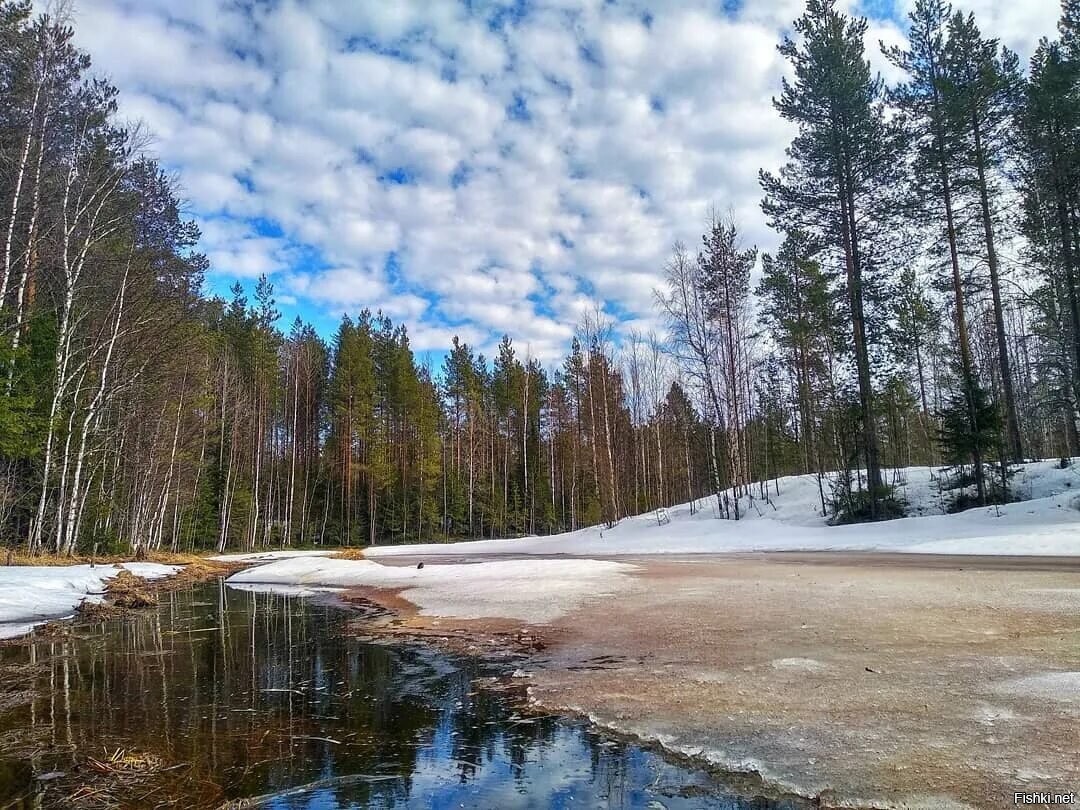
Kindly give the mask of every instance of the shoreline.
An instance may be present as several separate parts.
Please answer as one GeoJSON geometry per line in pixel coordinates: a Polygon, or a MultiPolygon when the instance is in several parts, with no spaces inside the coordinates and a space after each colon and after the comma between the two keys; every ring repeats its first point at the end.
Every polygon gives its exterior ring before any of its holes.
{"type": "Polygon", "coordinates": [[[1011,787],[1030,789],[1053,777],[1063,786],[1073,784],[1080,771],[1063,753],[1080,713],[1068,690],[1080,673],[1080,562],[1077,558],[1002,557],[844,552],[770,552],[618,558],[637,566],[634,588],[589,602],[548,624],[424,616],[401,589],[350,588],[344,596],[376,602],[395,614],[382,633],[445,645],[475,655],[519,655],[529,701],[539,710],[582,718],[605,730],[703,761],[723,773],[753,771],[781,794],[801,796],[826,808],[963,808],[999,806],[1011,787]]]}
{"type": "MultiPolygon", "coordinates": [[[[148,578],[133,574],[122,568],[117,575],[103,581],[101,591],[86,593],[81,601],[68,613],[48,618],[31,618],[25,621],[25,632],[0,637],[0,646],[19,645],[32,633],[44,638],[56,638],[66,635],[81,625],[91,624],[156,607],[158,595],[217,578],[225,578],[247,566],[199,558],[195,559],[187,558],[185,562],[170,562],[161,564],[178,566],[178,570],[162,577],[148,578]],[[92,601],[87,597],[101,597],[101,601],[92,601]]],[[[119,560],[115,562],[96,562],[102,566],[120,565],[135,560],[119,560]]],[[[49,568],[62,568],[68,566],[58,564],[42,566],[49,568]]]]}
{"type": "MultiPolygon", "coordinates": [[[[419,562],[429,561],[439,565],[546,559],[561,560],[593,560],[641,565],[653,563],[691,565],[704,561],[756,562],[816,566],[862,566],[885,569],[891,568],[933,570],[1068,573],[1080,573],[1080,556],[1046,555],[945,554],[917,552],[793,549],[789,550],[741,551],[651,554],[573,554],[558,553],[542,557],[532,554],[451,554],[448,549],[433,560],[429,555],[402,553],[370,560],[389,569],[414,567],[419,562]]],[[[178,571],[156,579],[136,576],[143,591],[156,594],[220,576],[224,577],[280,559],[292,559],[307,556],[329,559],[363,559],[362,550],[345,549],[275,550],[237,555],[161,555],[149,558],[146,562],[178,566],[178,571]]],[[[104,597],[102,602],[83,601],[70,614],[25,621],[26,631],[18,635],[0,637],[0,645],[16,640],[31,632],[54,633],[64,626],[80,621],[100,620],[127,610],[142,608],[111,604],[109,580],[105,580],[103,591],[86,595],[104,597]]],[[[89,558],[45,558],[41,563],[22,556],[12,568],[63,568],[91,563],[104,567],[142,561],[113,556],[96,560],[89,558]]],[[[358,586],[350,586],[341,590],[404,591],[407,587],[392,589],[358,586]]],[[[413,604],[399,597],[394,602],[398,607],[413,604]]]]}
{"type": "MultiPolygon", "coordinates": [[[[842,566],[857,564],[871,567],[894,568],[1020,571],[1080,572],[1080,556],[1062,555],[1027,555],[967,554],[872,550],[820,549],[791,549],[783,550],[697,552],[594,554],[553,553],[549,555],[496,553],[454,555],[448,552],[434,557],[418,553],[363,558],[387,567],[411,567],[422,561],[440,564],[461,564],[513,560],[520,561],[542,559],[585,559],[634,563],[645,562],[686,563],[713,560],[750,561],[842,566]]],[[[450,542],[446,548],[452,548],[455,544],[450,542]]]]}
{"type": "MultiPolygon", "coordinates": [[[[735,779],[756,795],[807,800],[812,806],[842,808],[963,808],[1000,806],[1008,788],[1041,788],[1050,777],[1067,786],[1080,776],[1080,765],[1064,758],[1063,748],[1080,712],[1080,559],[841,552],[770,552],[618,558],[633,565],[630,586],[577,603],[553,619],[532,622],[519,618],[454,618],[421,609],[408,598],[411,586],[334,588],[327,596],[367,613],[347,622],[348,632],[373,640],[421,644],[507,669],[505,683],[488,686],[511,692],[523,711],[573,718],[707,771],[725,785],[735,779]]],[[[248,567],[239,563],[202,565],[184,574],[140,583],[155,595],[248,567]]],[[[47,639],[128,611],[104,615],[77,615],[36,629],[47,639]]]]}
{"type": "MultiPolygon", "coordinates": [[[[726,771],[689,752],[675,752],[657,741],[647,740],[603,726],[576,712],[546,710],[529,699],[527,683],[516,676],[515,665],[526,658],[528,641],[517,634],[498,633],[488,626],[489,640],[494,636],[499,643],[480,649],[454,648],[433,633],[403,632],[392,634],[385,631],[406,614],[406,602],[391,610],[367,598],[335,593],[316,593],[308,597],[331,607],[342,616],[340,636],[403,650],[411,648],[426,656],[475,670],[470,680],[472,690],[488,692],[527,722],[549,718],[562,726],[575,726],[583,732],[600,736],[603,745],[626,744],[659,757],[675,767],[701,776],[700,793],[692,794],[704,801],[757,796],[782,803],[787,810],[808,810],[819,805],[796,795],[774,791],[757,774],[726,771]],[[353,631],[364,628],[370,631],[365,638],[353,631]],[[497,656],[497,648],[508,654],[497,656]]],[[[168,756],[164,750],[137,745],[130,750],[132,767],[139,770],[145,762],[144,776],[148,781],[160,778],[181,766],[192,767],[191,763],[168,756]]],[[[82,770],[77,766],[64,773],[48,771],[49,779],[70,778],[64,789],[78,792],[98,785],[97,778],[120,780],[116,790],[126,790],[121,772],[109,770],[111,760],[102,760],[100,775],[91,767],[82,770]]],[[[153,609],[132,609],[118,612],[105,618],[122,628],[132,621],[144,621],[153,609]]],[[[63,624],[63,631],[78,635],[79,628],[98,623],[98,619],[78,618],[63,624]]],[[[230,807],[248,806],[252,797],[197,806],[230,807]]],[[[54,638],[47,637],[38,641],[23,637],[17,640],[22,646],[33,643],[53,644],[54,638]]],[[[25,691],[16,696],[21,700],[3,708],[12,709],[30,697],[25,691]]],[[[393,602],[393,593],[382,593],[379,601],[384,605],[393,602]]],[[[19,753],[17,743],[7,753],[19,753]]],[[[179,587],[198,586],[193,580],[179,587]]],[[[49,694],[38,689],[39,700],[49,694]]],[[[178,589],[162,586],[160,592],[178,589]]],[[[306,790],[310,782],[297,787],[306,790]]],[[[94,766],[93,758],[84,760],[94,766]]],[[[45,661],[31,666],[45,666],[45,661]]],[[[9,667],[8,676],[16,671],[9,667]]]]}
{"type": "MultiPolygon", "coordinates": [[[[402,588],[359,587],[328,595],[345,605],[375,611],[350,622],[348,627],[365,630],[354,637],[364,640],[426,645],[445,655],[470,657],[490,665],[517,668],[500,678],[487,678],[476,682],[478,688],[493,690],[508,698],[523,713],[540,716],[557,716],[595,728],[603,734],[655,752],[672,761],[705,772],[718,783],[718,787],[746,799],[764,798],[769,800],[805,803],[805,807],[827,810],[878,810],[874,804],[833,803],[826,794],[800,791],[795,786],[770,779],[760,765],[748,767],[711,758],[703,751],[674,746],[663,738],[641,734],[604,720],[582,707],[555,704],[536,698],[530,682],[532,676],[520,670],[522,665],[536,664],[538,657],[553,644],[557,632],[552,628],[545,629],[514,619],[456,619],[444,617],[422,616],[416,606],[401,595],[402,588]]],[[[603,664],[580,664],[577,669],[601,669],[603,664]]]]}
{"type": "Polygon", "coordinates": [[[617,739],[657,754],[680,766],[702,771],[717,783],[717,789],[742,798],[792,802],[794,807],[859,810],[876,810],[870,805],[831,804],[826,797],[801,793],[771,782],[760,770],[729,767],[698,752],[676,748],[660,739],[640,735],[608,723],[580,708],[550,705],[539,700],[532,693],[529,677],[519,668],[542,654],[552,642],[552,634],[520,620],[504,619],[450,619],[421,616],[416,606],[400,595],[401,588],[351,588],[339,593],[326,595],[349,609],[361,608],[366,616],[348,622],[349,629],[362,630],[353,637],[366,641],[386,641],[393,644],[422,645],[446,656],[471,658],[508,671],[501,676],[481,678],[474,682],[478,688],[497,692],[521,713],[533,716],[554,716],[595,729],[606,737],[617,739]]]}

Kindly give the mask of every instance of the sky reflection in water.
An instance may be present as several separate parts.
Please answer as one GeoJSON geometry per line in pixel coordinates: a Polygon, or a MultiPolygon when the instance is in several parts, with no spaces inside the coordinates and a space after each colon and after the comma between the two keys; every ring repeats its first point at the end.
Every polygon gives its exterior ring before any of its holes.
{"type": "Polygon", "coordinates": [[[215,807],[231,799],[262,796],[265,807],[312,810],[351,808],[724,808],[735,810],[797,807],[793,803],[731,797],[708,774],[674,764],[647,750],[603,737],[577,722],[520,716],[504,698],[473,688],[476,676],[495,673],[480,663],[455,660],[425,648],[369,643],[352,637],[345,624],[362,619],[331,603],[278,594],[235,591],[217,583],[165,595],[159,610],[78,630],[70,639],[32,641],[0,651],[0,666],[21,668],[40,697],[0,712],[0,806],[11,800],[29,808],[34,791],[45,806],[59,806],[80,784],[74,773],[87,755],[102,759],[116,749],[158,756],[170,771],[136,779],[122,790],[123,807],[153,807],[169,796],[184,795],[183,807],[215,807]],[[66,776],[38,784],[33,774],[61,771],[66,776]]]}

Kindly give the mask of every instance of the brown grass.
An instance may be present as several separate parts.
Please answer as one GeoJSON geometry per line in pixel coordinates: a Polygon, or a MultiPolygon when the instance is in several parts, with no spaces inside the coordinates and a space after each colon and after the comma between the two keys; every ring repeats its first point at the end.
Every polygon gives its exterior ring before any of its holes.
{"type": "Polygon", "coordinates": [[[120,807],[161,807],[176,806],[183,800],[189,799],[176,772],[189,766],[185,763],[170,765],[156,754],[122,749],[110,751],[106,748],[102,757],[80,756],[71,772],[59,774],[51,793],[47,794],[46,803],[51,799],[54,806],[81,808],[85,810],[113,810],[120,807]]]}
{"type": "MultiPolygon", "coordinates": [[[[29,566],[65,566],[79,564],[116,564],[136,561],[138,557],[129,553],[121,554],[108,554],[93,556],[84,554],[60,555],[49,553],[30,555],[23,549],[0,549],[0,565],[29,566]]],[[[137,560],[170,565],[178,565],[196,568],[200,566],[205,573],[211,566],[219,573],[224,571],[237,569],[247,564],[225,563],[208,559],[213,552],[195,553],[160,551],[150,551],[137,560]]],[[[336,558],[356,560],[365,559],[363,549],[359,547],[341,547],[332,554],[336,558]]]]}
{"type": "Polygon", "coordinates": [[[105,600],[101,602],[83,601],[76,610],[80,618],[91,621],[100,621],[111,618],[129,610],[136,610],[156,606],[158,602],[157,595],[146,580],[133,574],[125,569],[121,569],[116,576],[107,581],[105,592],[105,600]]]}
{"type": "Polygon", "coordinates": [[[177,587],[210,579],[238,570],[239,566],[209,560],[199,557],[195,557],[189,561],[181,563],[167,563],[175,565],[184,565],[179,571],[170,577],[160,580],[154,580],[163,588],[177,587]]]}
{"type": "MultiPolygon", "coordinates": [[[[98,622],[113,618],[122,612],[119,608],[107,602],[92,602],[85,599],[76,609],[76,615],[81,619],[91,622],[98,622]]],[[[41,635],[40,631],[45,628],[57,634],[67,633],[70,629],[66,624],[59,622],[51,622],[46,625],[35,629],[35,635],[41,635]]]]}
{"type": "Polygon", "coordinates": [[[156,606],[158,602],[156,595],[147,589],[147,581],[125,569],[120,569],[116,576],[109,580],[106,587],[107,599],[116,607],[128,609],[135,609],[156,606]]]}
{"type": "Polygon", "coordinates": [[[340,549],[332,555],[334,558],[350,560],[361,560],[365,559],[363,548],[347,547],[340,549]]]}
{"type": "MultiPolygon", "coordinates": [[[[20,549],[8,549],[0,551],[0,564],[19,566],[65,566],[79,564],[115,564],[135,561],[136,557],[130,554],[110,554],[94,556],[85,554],[61,555],[50,553],[31,555],[20,549]]],[[[189,553],[175,553],[167,551],[147,552],[141,559],[145,561],[173,565],[216,564],[201,555],[189,553]]]]}
{"type": "Polygon", "coordinates": [[[161,579],[147,580],[123,568],[107,582],[104,601],[99,603],[84,601],[77,610],[79,617],[91,621],[100,621],[120,615],[127,611],[157,606],[159,593],[181,588],[226,574],[236,567],[190,555],[182,563],[176,555],[171,555],[170,565],[184,565],[174,574],[161,579]]]}
{"type": "Polygon", "coordinates": [[[106,756],[102,759],[87,756],[87,764],[96,771],[106,774],[129,773],[145,773],[160,770],[164,765],[162,759],[155,754],[142,752],[134,752],[123,749],[117,749],[110,754],[106,750],[106,756]]]}

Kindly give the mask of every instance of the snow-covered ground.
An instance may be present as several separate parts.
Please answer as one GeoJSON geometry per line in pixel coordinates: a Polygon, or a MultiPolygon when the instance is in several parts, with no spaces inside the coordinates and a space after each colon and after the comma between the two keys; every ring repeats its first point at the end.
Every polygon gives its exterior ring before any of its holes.
{"type": "Polygon", "coordinates": [[[69,617],[84,600],[99,602],[103,597],[106,581],[116,576],[121,567],[144,579],[159,579],[178,572],[179,566],[134,562],[117,565],[29,566],[0,566],[0,638],[9,638],[27,633],[36,625],[52,619],[69,617]]]}
{"type": "Polygon", "coordinates": [[[541,623],[548,622],[581,605],[585,600],[610,594],[629,583],[634,566],[609,561],[560,559],[514,561],[498,560],[475,564],[428,565],[423,568],[388,566],[365,560],[324,559],[308,557],[281,560],[242,571],[229,578],[229,585],[251,588],[258,586],[298,594],[360,586],[404,589],[403,596],[426,614],[468,619],[498,617],[541,623]]]}
{"type": "Polygon", "coordinates": [[[212,556],[208,558],[214,561],[230,563],[255,562],[265,562],[302,557],[326,557],[337,553],[337,549],[325,550],[307,550],[301,549],[291,550],[266,551],[246,553],[231,553],[212,556]]]}
{"type": "MultiPolygon", "coordinates": [[[[717,520],[713,498],[700,501],[695,515],[686,504],[666,510],[671,522],[660,525],[654,513],[625,519],[612,529],[594,527],[555,536],[454,543],[373,547],[365,552],[369,558],[507,555],[586,557],[780,550],[849,550],[955,554],[1080,556],[1080,464],[1062,469],[1056,460],[1023,464],[1011,482],[1013,491],[1024,500],[1001,507],[978,508],[957,514],[942,514],[947,497],[937,487],[938,470],[922,467],[900,471],[897,489],[913,517],[881,523],[831,527],[825,523],[815,476],[780,478],[778,495],[770,482],[770,499],[742,499],[743,521],[717,520]]],[[[334,550],[299,550],[220,555],[215,560],[263,564],[234,575],[229,583],[244,586],[272,586],[304,591],[362,586],[398,588],[425,613],[465,618],[497,616],[545,623],[571,610],[590,598],[616,592],[631,580],[632,566],[594,559],[489,560],[478,564],[427,565],[422,569],[329,558],[334,550]]],[[[117,565],[53,567],[0,567],[0,637],[22,633],[43,620],[69,615],[84,598],[98,599],[106,580],[116,574],[117,565]]],[[[147,579],[174,574],[176,567],[133,562],[122,566],[147,579]]]]}
{"type": "MultiPolygon", "coordinates": [[[[689,504],[668,509],[670,522],[660,526],[655,513],[626,519],[613,529],[595,527],[555,536],[454,543],[373,547],[364,553],[375,560],[354,561],[291,553],[267,555],[274,561],[242,571],[229,579],[230,585],[306,593],[360,586],[397,588],[425,614],[459,618],[505,617],[544,624],[571,611],[590,598],[616,593],[630,584],[635,567],[587,557],[773,550],[882,550],[927,553],[972,554],[1080,555],[1080,469],[1048,461],[1025,464],[1011,481],[1015,492],[1028,500],[997,508],[976,509],[957,514],[943,514],[944,504],[931,467],[902,470],[898,492],[916,516],[882,523],[832,527],[823,518],[815,476],[781,478],[778,496],[770,483],[770,500],[743,498],[744,520],[717,520],[712,498],[699,502],[699,511],[691,516],[689,504]],[[406,555],[431,558],[423,568],[379,564],[377,560],[406,555]],[[438,564],[438,557],[476,558],[467,563],[438,564]],[[526,555],[528,559],[483,559],[487,555],[526,555]]],[[[260,560],[256,555],[229,555],[229,559],[260,560]]]]}
{"type": "Polygon", "coordinates": [[[555,536],[463,542],[372,547],[364,553],[369,557],[502,554],[595,556],[783,550],[869,550],[922,553],[1007,555],[1080,555],[1080,462],[1062,470],[1056,460],[1022,464],[1011,481],[1012,492],[1024,500],[999,507],[979,508],[956,514],[942,514],[949,495],[938,490],[939,470],[920,466],[899,471],[898,495],[907,501],[910,517],[881,523],[829,527],[821,513],[821,501],[815,475],[780,478],[778,494],[770,481],[770,501],[742,499],[743,521],[717,520],[714,499],[700,500],[698,514],[691,515],[688,503],[666,510],[671,522],[660,526],[655,513],[625,519],[612,529],[593,527],[555,536]]]}

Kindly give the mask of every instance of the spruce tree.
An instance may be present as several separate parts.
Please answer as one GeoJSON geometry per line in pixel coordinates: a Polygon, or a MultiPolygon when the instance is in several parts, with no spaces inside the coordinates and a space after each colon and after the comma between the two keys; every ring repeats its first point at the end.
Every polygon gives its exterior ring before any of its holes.
{"type": "MultiPolygon", "coordinates": [[[[976,381],[970,390],[965,390],[962,380],[960,385],[950,394],[940,415],[939,439],[946,460],[958,466],[961,470],[956,484],[963,486],[968,484],[969,480],[964,474],[964,467],[972,458],[980,458],[989,454],[998,446],[1001,438],[1002,422],[999,409],[985,388],[976,381]],[[976,417],[973,423],[969,415],[971,403],[975,403],[976,417]]],[[[970,481],[978,487],[983,478],[973,469],[970,481]]],[[[979,505],[987,503],[987,494],[979,489],[977,493],[979,505]]],[[[1007,478],[1003,471],[1000,498],[1004,498],[1007,478]]],[[[959,507],[967,504],[966,498],[959,496],[955,505],[959,507]]]]}

